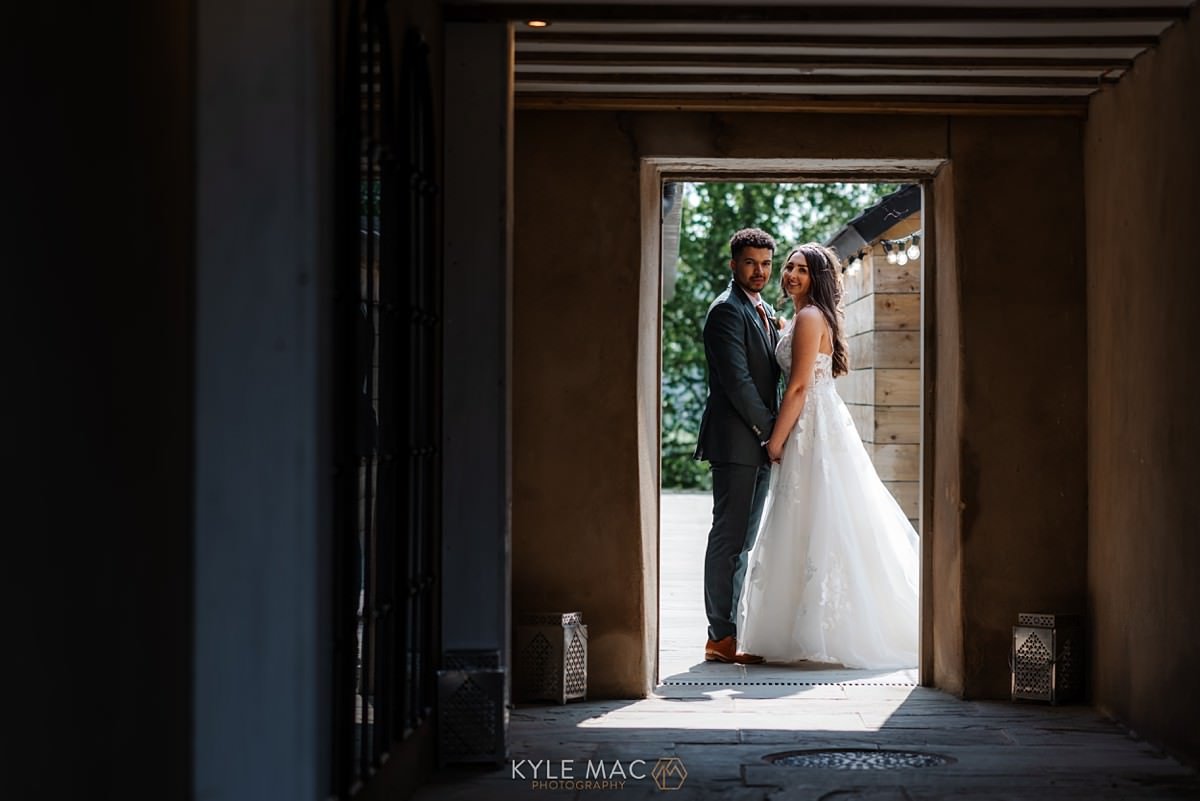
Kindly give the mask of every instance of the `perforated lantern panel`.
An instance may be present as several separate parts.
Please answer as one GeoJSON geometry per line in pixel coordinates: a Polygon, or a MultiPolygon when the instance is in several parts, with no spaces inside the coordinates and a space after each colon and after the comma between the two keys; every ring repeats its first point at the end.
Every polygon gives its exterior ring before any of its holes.
{"type": "Polygon", "coordinates": [[[587,661],[586,638],[586,627],[579,626],[571,634],[571,641],[566,653],[565,666],[565,693],[568,698],[581,697],[586,696],[587,661]]]}
{"type": "Polygon", "coordinates": [[[515,696],[518,701],[553,701],[560,703],[586,697],[587,679],[587,628],[578,612],[561,613],[539,613],[523,615],[515,629],[515,696]]]}
{"type": "Polygon", "coordinates": [[[1051,672],[1052,656],[1051,629],[1016,627],[1014,631],[1014,649],[1013,684],[1012,693],[1014,698],[1050,701],[1051,697],[1051,672]]]}
{"type": "Polygon", "coordinates": [[[1017,700],[1033,700],[1057,703],[1080,698],[1083,689],[1082,640],[1083,632],[1081,618],[1072,615],[1022,613],[1018,617],[1019,625],[1013,628],[1012,663],[1012,699],[1017,700]]]}
{"type": "Polygon", "coordinates": [[[499,666],[499,652],[456,651],[443,654],[443,663],[447,668],[438,671],[438,707],[437,711],[439,763],[501,763],[506,756],[507,707],[505,697],[505,670],[499,666]]]}

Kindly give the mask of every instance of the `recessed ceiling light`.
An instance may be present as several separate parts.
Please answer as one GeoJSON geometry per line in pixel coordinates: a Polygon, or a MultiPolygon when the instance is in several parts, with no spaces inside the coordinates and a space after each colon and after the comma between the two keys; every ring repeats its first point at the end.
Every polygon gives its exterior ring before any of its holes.
{"type": "Polygon", "coordinates": [[[544,28],[550,25],[549,21],[540,19],[533,19],[526,22],[526,26],[533,28],[544,28]]]}

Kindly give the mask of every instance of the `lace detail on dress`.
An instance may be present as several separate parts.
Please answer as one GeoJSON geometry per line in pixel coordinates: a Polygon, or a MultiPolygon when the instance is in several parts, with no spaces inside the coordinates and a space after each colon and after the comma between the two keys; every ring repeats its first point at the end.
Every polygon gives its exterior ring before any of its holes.
{"type": "Polygon", "coordinates": [[[815,386],[825,384],[833,381],[832,368],[832,354],[818,353],[814,364],[813,385],[815,386]]]}
{"type": "MultiPolygon", "coordinates": [[[[776,346],[775,352],[777,361],[781,368],[786,382],[790,374],[793,349],[793,342],[794,320],[788,322],[776,346]]],[[[819,352],[814,363],[813,376],[810,388],[814,388],[819,386],[832,385],[833,380],[832,369],[832,355],[819,352]]]]}
{"type": "MultiPolygon", "coordinates": [[[[848,597],[848,583],[838,553],[834,552],[828,555],[828,562],[823,571],[818,569],[810,556],[806,561],[805,570],[805,581],[812,584],[820,572],[819,580],[814,583],[820,588],[817,598],[820,626],[823,631],[834,631],[853,607],[848,597]]],[[[809,602],[801,605],[798,614],[805,617],[809,615],[809,602]]],[[[822,652],[810,654],[821,662],[828,659],[827,655],[822,652]]]]}
{"type": "Polygon", "coordinates": [[[829,555],[820,583],[821,626],[826,632],[835,629],[842,621],[845,615],[850,612],[852,606],[848,596],[848,584],[840,557],[837,551],[832,551],[829,555]]]}
{"type": "MultiPolygon", "coordinates": [[[[814,435],[813,417],[817,401],[815,397],[818,393],[835,392],[835,384],[832,373],[832,354],[818,353],[814,362],[813,375],[806,394],[805,404],[790,436],[790,440],[800,455],[804,455],[810,449],[814,435]]],[[[786,326],[776,347],[776,358],[782,369],[785,382],[790,374],[793,346],[794,319],[786,326]]],[[[828,439],[828,431],[823,427],[817,435],[824,441],[828,439]]],[[[793,493],[792,497],[796,503],[800,503],[800,493],[793,493]]]]}

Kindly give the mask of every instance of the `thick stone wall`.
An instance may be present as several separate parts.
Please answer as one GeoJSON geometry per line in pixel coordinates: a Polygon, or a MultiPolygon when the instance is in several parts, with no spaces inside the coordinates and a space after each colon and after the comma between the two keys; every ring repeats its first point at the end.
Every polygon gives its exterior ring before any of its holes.
{"type": "Polygon", "coordinates": [[[531,611],[581,611],[589,628],[589,695],[614,697],[640,694],[644,684],[642,512],[639,491],[637,376],[641,258],[638,164],[616,120],[608,116],[553,114],[537,120],[521,115],[516,126],[516,209],[513,296],[513,449],[512,575],[514,616],[531,611]]]}
{"type": "Polygon", "coordinates": [[[1006,698],[1011,687],[1007,657],[1018,612],[1083,612],[1086,581],[1086,368],[1082,189],[1081,126],[1077,119],[1007,119],[965,118],[954,121],[951,143],[955,203],[953,211],[959,309],[961,401],[959,470],[964,693],[970,697],[1006,698]]]}
{"type": "Polygon", "coordinates": [[[116,5],[10,7],[6,22],[6,162],[3,213],[5,224],[5,554],[3,559],[10,683],[4,720],[14,735],[6,741],[2,785],[5,798],[186,798],[192,796],[192,569],[193,341],[196,4],[141,2],[116,5]]]}
{"type": "Polygon", "coordinates": [[[1085,141],[1088,281],[1089,457],[1089,594],[1093,631],[1093,698],[1101,708],[1128,722],[1136,731],[1195,761],[1200,761],[1200,731],[1188,711],[1200,708],[1200,690],[1194,678],[1200,659],[1194,621],[1200,609],[1200,585],[1194,576],[1200,561],[1200,497],[1193,486],[1200,471],[1200,425],[1193,410],[1200,385],[1200,364],[1194,351],[1200,339],[1200,317],[1195,308],[1200,289],[1195,253],[1195,195],[1200,182],[1200,153],[1195,144],[1200,125],[1200,22],[1194,15],[1168,32],[1157,50],[1140,58],[1116,86],[1099,94],[1091,103],[1085,141]]]}

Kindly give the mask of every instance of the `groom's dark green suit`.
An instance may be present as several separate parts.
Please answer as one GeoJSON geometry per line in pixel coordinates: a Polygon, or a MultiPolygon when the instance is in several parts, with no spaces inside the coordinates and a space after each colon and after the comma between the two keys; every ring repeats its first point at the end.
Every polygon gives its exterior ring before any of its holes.
{"type": "Polygon", "coordinates": [[[762,304],[771,322],[765,326],[750,297],[734,281],[710,306],[704,324],[704,341],[708,372],[708,396],[700,428],[695,458],[711,462],[714,502],[713,525],[709,534],[705,564],[705,597],[710,639],[716,641],[736,633],[733,615],[740,581],[735,581],[739,558],[753,543],[764,504],[769,480],[769,459],[762,443],[770,437],[778,407],[780,370],[773,352],[779,336],[771,308],[762,304]]]}

